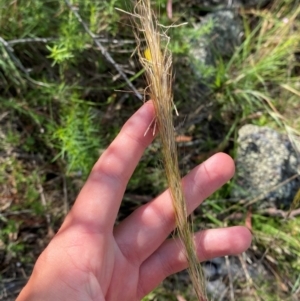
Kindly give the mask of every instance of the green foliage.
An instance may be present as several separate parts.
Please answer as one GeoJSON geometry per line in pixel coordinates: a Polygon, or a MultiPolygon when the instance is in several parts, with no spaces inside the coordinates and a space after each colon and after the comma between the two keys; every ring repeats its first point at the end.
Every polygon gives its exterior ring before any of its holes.
{"type": "Polygon", "coordinates": [[[82,101],[76,95],[72,95],[69,102],[69,105],[64,106],[61,112],[61,124],[53,134],[54,139],[58,140],[58,144],[57,146],[60,151],[58,156],[61,157],[67,161],[67,171],[70,172],[74,171],[81,173],[85,176],[88,174],[92,166],[98,157],[101,143],[99,135],[100,125],[101,120],[97,116],[96,112],[82,101]]]}
{"type": "MultiPolygon", "coordinates": [[[[262,246],[268,251],[265,254],[269,260],[277,265],[278,269],[278,273],[282,275],[282,279],[285,279],[287,274],[292,283],[294,283],[294,287],[291,293],[295,293],[295,289],[298,285],[299,278],[298,277],[300,270],[300,260],[299,262],[300,254],[300,243],[299,245],[300,237],[300,219],[294,219],[285,221],[263,217],[256,214],[253,218],[253,230],[255,237],[255,245],[262,246]]],[[[269,298],[267,292],[273,291],[271,287],[265,290],[261,290],[262,294],[269,298]]],[[[274,300],[272,299],[266,299],[269,300],[274,300]]]]}
{"type": "Polygon", "coordinates": [[[12,221],[7,221],[7,222],[6,226],[1,229],[0,232],[0,244],[1,242],[6,244],[6,250],[12,258],[18,258],[20,254],[24,251],[25,245],[21,242],[16,239],[17,234],[19,226],[16,222],[11,220],[12,221]]]}
{"type": "Polygon", "coordinates": [[[4,45],[0,43],[0,73],[0,78],[2,82],[6,89],[12,84],[13,85],[18,87],[24,85],[24,81],[17,67],[13,61],[7,50],[8,49],[5,49],[4,45]]]}
{"type": "Polygon", "coordinates": [[[47,46],[47,48],[50,52],[49,58],[53,59],[54,61],[53,66],[57,63],[59,64],[65,61],[69,60],[75,56],[72,53],[72,48],[68,48],[68,45],[62,44],[59,45],[54,45],[53,47],[47,46]]]}
{"type": "Polygon", "coordinates": [[[299,46],[300,38],[297,30],[291,30],[291,24],[299,26],[296,19],[300,12],[299,8],[295,10],[292,1],[286,1],[284,9],[278,6],[278,0],[274,5],[274,9],[269,12],[258,12],[253,15],[259,19],[257,27],[251,31],[249,28],[249,20],[252,16],[244,15],[244,22],[246,35],[243,43],[236,51],[233,57],[226,65],[221,64],[216,81],[216,87],[221,89],[219,100],[224,106],[225,110],[239,111],[244,118],[260,109],[268,113],[278,113],[275,109],[280,98],[284,91],[282,87],[285,83],[292,86],[299,80],[299,75],[292,72],[298,63],[293,55],[299,51],[299,46]]]}
{"type": "Polygon", "coordinates": [[[5,39],[12,39],[28,37],[47,37],[50,32],[55,32],[57,29],[57,17],[54,15],[59,11],[60,5],[60,1],[44,0],[46,1],[24,0],[16,2],[13,1],[9,2],[5,0],[1,0],[0,3],[1,16],[0,20],[1,36],[5,39]]]}
{"type": "Polygon", "coordinates": [[[206,35],[210,33],[213,26],[213,22],[211,19],[202,26],[199,26],[195,28],[191,28],[188,24],[184,24],[178,27],[173,28],[170,33],[171,37],[170,45],[170,49],[174,55],[182,54],[189,55],[193,44],[198,43],[200,39],[205,38],[205,34],[206,35]]]}

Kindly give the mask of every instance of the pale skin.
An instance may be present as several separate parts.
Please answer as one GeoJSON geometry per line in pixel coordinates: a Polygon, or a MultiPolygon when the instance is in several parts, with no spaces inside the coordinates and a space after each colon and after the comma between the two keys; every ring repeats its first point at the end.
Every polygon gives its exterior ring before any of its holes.
{"type": "MultiPolygon", "coordinates": [[[[142,206],[116,227],[114,225],[126,186],[145,149],[154,138],[151,130],[145,133],[154,116],[154,110],[151,102],[147,102],[128,120],[117,137],[99,159],[93,168],[72,209],[67,216],[60,229],[48,246],[40,256],[29,280],[16,301],[63,301],[67,300],[78,301],[138,301],[154,289],[168,276],[186,268],[187,264],[180,241],[167,238],[175,226],[172,203],[168,190],[150,202],[142,206]]],[[[234,173],[234,164],[231,158],[225,154],[219,153],[195,168],[182,180],[187,202],[188,211],[192,212],[206,198],[230,179],[234,173]]],[[[235,227],[205,230],[195,234],[195,243],[199,260],[204,261],[215,257],[239,254],[247,249],[251,242],[251,234],[247,228],[240,226],[235,227]]]]}

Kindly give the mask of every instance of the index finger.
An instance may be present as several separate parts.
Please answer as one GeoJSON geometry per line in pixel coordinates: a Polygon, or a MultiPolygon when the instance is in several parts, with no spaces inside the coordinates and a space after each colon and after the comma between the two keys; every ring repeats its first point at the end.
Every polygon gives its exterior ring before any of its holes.
{"type": "Polygon", "coordinates": [[[94,166],[86,183],[82,189],[73,207],[70,215],[71,223],[75,222],[83,223],[85,228],[88,225],[90,229],[102,231],[112,231],[122,198],[129,180],[145,149],[151,142],[154,139],[152,131],[146,132],[154,117],[154,109],[151,101],[144,104],[125,124],[116,138],[101,156],[94,166]]]}

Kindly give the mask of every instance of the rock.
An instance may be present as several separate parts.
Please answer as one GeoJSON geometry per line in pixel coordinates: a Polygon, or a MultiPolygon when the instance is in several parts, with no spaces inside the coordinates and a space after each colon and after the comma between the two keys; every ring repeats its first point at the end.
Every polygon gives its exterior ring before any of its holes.
{"type": "Polygon", "coordinates": [[[241,288],[245,282],[246,284],[245,270],[243,269],[246,268],[249,276],[255,281],[259,281],[259,279],[263,279],[270,278],[269,272],[260,261],[248,260],[252,263],[250,265],[245,257],[250,256],[245,253],[243,259],[244,263],[244,267],[242,266],[241,262],[238,257],[232,256],[228,257],[228,262],[226,263],[225,257],[219,258],[215,258],[203,264],[203,268],[205,275],[207,278],[207,289],[208,293],[212,296],[214,300],[218,300],[228,292],[228,279],[229,273],[235,283],[238,278],[238,283],[242,283],[241,288]]]}
{"type": "Polygon", "coordinates": [[[262,7],[269,3],[270,2],[272,1],[269,0],[241,0],[236,2],[240,2],[242,6],[249,8],[252,7],[262,7]]]}
{"type": "Polygon", "coordinates": [[[227,10],[208,14],[203,18],[201,24],[198,25],[200,31],[205,28],[206,33],[196,40],[191,41],[191,49],[190,53],[193,59],[194,69],[196,69],[197,76],[202,79],[207,77],[203,74],[204,70],[210,67],[215,67],[219,59],[228,59],[233,55],[235,48],[241,44],[243,33],[243,27],[241,19],[235,12],[227,10]]]}
{"type": "Polygon", "coordinates": [[[255,7],[261,7],[265,5],[271,1],[269,0],[226,0],[228,1],[220,0],[201,0],[197,2],[200,4],[198,5],[205,7],[212,7],[210,8],[221,7],[227,8],[234,7],[248,7],[246,8],[255,7]]]}
{"type": "Polygon", "coordinates": [[[280,209],[289,207],[299,187],[299,180],[295,179],[285,184],[280,186],[281,183],[300,172],[300,161],[287,136],[279,133],[271,128],[252,125],[245,125],[239,131],[237,156],[236,165],[237,169],[236,176],[236,182],[237,186],[233,189],[233,197],[235,198],[251,200],[261,195],[261,199],[267,201],[259,203],[259,208],[267,208],[271,207],[280,209]],[[270,191],[277,186],[273,191],[270,191]]]}

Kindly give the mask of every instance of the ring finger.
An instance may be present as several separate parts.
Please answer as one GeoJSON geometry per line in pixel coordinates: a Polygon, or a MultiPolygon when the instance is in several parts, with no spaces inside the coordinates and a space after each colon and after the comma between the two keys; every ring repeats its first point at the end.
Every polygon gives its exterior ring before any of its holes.
{"type": "MultiPolygon", "coordinates": [[[[126,258],[132,262],[142,263],[147,258],[160,246],[175,227],[175,221],[172,200],[169,191],[167,190],[153,201],[139,208],[130,216],[126,219],[114,231],[116,241],[121,251],[126,258]]],[[[220,153],[212,157],[189,173],[183,180],[183,187],[187,202],[188,213],[190,213],[206,198],[230,179],[234,173],[234,164],[232,160],[228,155],[220,153]]]]}

